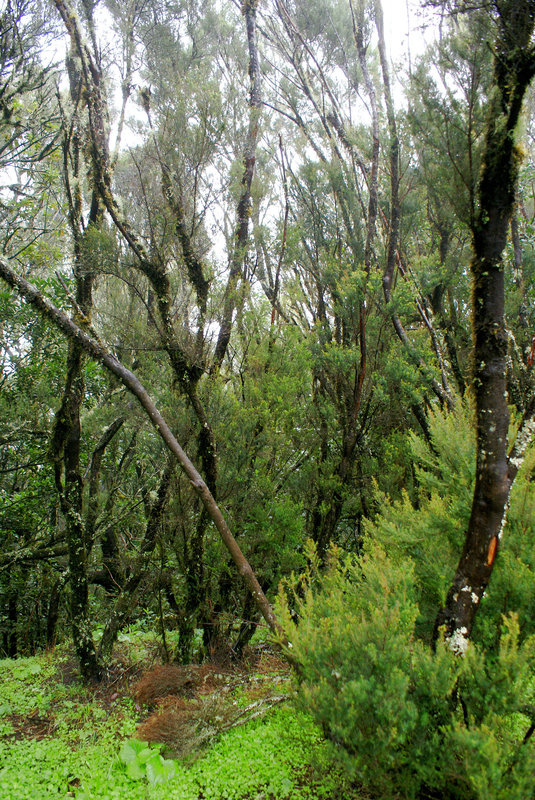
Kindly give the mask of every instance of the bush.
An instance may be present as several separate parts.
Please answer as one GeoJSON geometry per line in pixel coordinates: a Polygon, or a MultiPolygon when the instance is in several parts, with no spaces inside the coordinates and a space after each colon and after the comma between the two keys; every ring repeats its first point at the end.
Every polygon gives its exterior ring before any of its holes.
{"type": "Polygon", "coordinates": [[[441,641],[435,651],[414,635],[418,612],[413,564],[408,558],[394,563],[379,545],[369,543],[361,560],[343,559],[333,551],[328,572],[320,578],[314,565],[305,585],[288,594],[281,593],[279,608],[293,657],[299,665],[297,703],[311,714],[337,748],[332,748],[362,786],[382,800],[409,798],[449,798],[459,800],[522,800],[535,795],[535,755],[532,744],[521,741],[531,722],[520,712],[528,710],[532,680],[529,665],[535,646],[533,637],[519,643],[518,622],[513,615],[504,620],[500,648],[496,654],[486,654],[472,644],[465,659],[456,658],[441,641]]]}
{"type": "MultiPolygon", "coordinates": [[[[412,433],[409,438],[419,489],[418,495],[410,497],[407,492],[396,502],[377,492],[379,512],[373,521],[366,521],[365,528],[368,537],[381,544],[393,560],[400,563],[410,560],[415,571],[414,597],[419,609],[415,630],[418,637],[430,642],[437,611],[443,604],[452,581],[463,545],[471,509],[475,471],[475,437],[472,414],[468,406],[458,401],[454,412],[436,410],[428,415],[432,447],[423,438],[412,433]]],[[[528,453],[512,488],[506,526],[490,584],[483,598],[472,634],[473,640],[488,651],[497,652],[502,625],[502,618],[513,612],[518,615],[521,637],[535,634],[535,617],[533,613],[535,598],[535,485],[531,479],[535,466],[535,448],[528,453]]]]}

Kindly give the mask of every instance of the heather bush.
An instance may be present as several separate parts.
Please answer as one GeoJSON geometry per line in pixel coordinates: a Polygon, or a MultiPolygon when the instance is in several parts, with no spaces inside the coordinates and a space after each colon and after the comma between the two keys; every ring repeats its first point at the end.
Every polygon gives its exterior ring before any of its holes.
{"type": "Polygon", "coordinates": [[[535,793],[535,753],[530,737],[530,698],[533,681],[530,669],[535,645],[533,636],[520,641],[518,621],[514,614],[504,619],[499,648],[487,653],[472,643],[464,660],[453,655],[444,642],[439,642],[435,652],[414,633],[419,612],[415,597],[419,594],[413,562],[407,558],[391,559],[379,544],[369,541],[361,559],[344,558],[333,550],[328,571],[320,577],[313,560],[306,582],[280,593],[279,607],[291,653],[299,666],[297,700],[299,707],[311,713],[333,745],[333,756],[341,759],[359,784],[381,800],[419,798],[449,798],[457,800],[525,800],[535,793]]]}
{"type": "MultiPolygon", "coordinates": [[[[392,559],[401,564],[410,559],[414,572],[413,595],[419,609],[415,629],[418,637],[430,641],[438,608],[444,603],[462,548],[471,508],[475,470],[475,436],[472,413],[468,405],[459,401],[454,411],[436,410],[429,414],[430,442],[412,432],[409,438],[418,490],[410,496],[405,492],[399,500],[393,501],[377,490],[376,496],[378,512],[375,518],[365,523],[366,534],[371,539],[380,543],[392,559]]],[[[483,598],[473,632],[473,640],[489,651],[497,652],[504,616],[514,612],[518,617],[521,638],[535,634],[535,617],[532,612],[535,599],[535,493],[531,476],[535,467],[535,451],[529,451],[512,487],[506,524],[491,582],[483,598]]],[[[512,422],[511,439],[518,421],[512,422]]]]}

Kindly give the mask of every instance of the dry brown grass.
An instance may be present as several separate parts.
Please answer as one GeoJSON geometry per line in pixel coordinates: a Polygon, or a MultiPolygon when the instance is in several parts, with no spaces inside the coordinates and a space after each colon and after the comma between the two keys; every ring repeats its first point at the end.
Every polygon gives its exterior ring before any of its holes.
{"type": "Polygon", "coordinates": [[[171,695],[192,697],[196,684],[193,672],[188,668],[176,665],[161,665],[144,674],[135,689],[136,702],[141,705],[153,705],[159,699],[171,695]]]}
{"type": "Polygon", "coordinates": [[[231,726],[236,714],[236,710],[224,695],[213,694],[200,696],[195,699],[191,699],[167,697],[153,714],[137,728],[136,737],[144,741],[164,743],[170,755],[179,759],[198,753],[224,730],[231,726]]]}
{"type": "Polygon", "coordinates": [[[194,756],[219,736],[222,732],[262,714],[275,704],[284,700],[284,695],[278,694],[282,684],[286,682],[289,676],[288,666],[277,654],[270,652],[233,668],[222,669],[220,664],[208,663],[188,666],[164,665],[155,668],[143,675],[136,688],[136,699],[138,703],[154,707],[154,712],[138,727],[136,735],[139,739],[155,743],[163,743],[171,756],[182,758],[194,756]]]}

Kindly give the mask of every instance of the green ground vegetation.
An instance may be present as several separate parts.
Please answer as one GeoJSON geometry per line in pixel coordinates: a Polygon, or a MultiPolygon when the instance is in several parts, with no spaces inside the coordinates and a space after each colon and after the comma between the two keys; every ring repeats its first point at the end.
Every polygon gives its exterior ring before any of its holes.
{"type": "MultiPolygon", "coordinates": [[[[234,669],[225,674],[218,696],[220,716],[203,741],[205,746],[182,759],[169,758],[170,746],[140,741],[136,727],[148,715],[147,706],[135,703],[135,686],[143,666],[148,666],[155,647],[153,637],[132,633],[121,644],[108,681],[94,688],[81,685],[72,656],[64,647],[34,657],[0,661],[0,797],[7,800],[44,800],[53,797],[75,797],[79,800],[108,799],[150,800],[218,798],[295,798],[309,800],[359,796],[353,794],[340,766],[332,770],[327,746],[312,718],[292,708],[287,671],[279,661],[276,673],[260,664],[245,671],[234,669]],[[220,733],[216,727],[227,719],[226,709],[245,709],[255,704],[268,686],[289,697],[250,721],[220,733]]],[[[195,697],[186,701],[194,705],[195,697]]]]}

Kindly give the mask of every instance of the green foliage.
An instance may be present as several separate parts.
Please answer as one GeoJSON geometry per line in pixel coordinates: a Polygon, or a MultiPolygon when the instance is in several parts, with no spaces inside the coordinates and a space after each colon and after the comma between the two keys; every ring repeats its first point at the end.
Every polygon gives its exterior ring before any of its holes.
{"type": "Polygon", "coordinates": [[[529,703],[533,681],[530,665],[535,647],[534,636],[520,643],[518,623],[515,617],[506,618],[498,653],[487,653],[472,644],[465,659],[457,658],[442,641],[434,652],[416,636],[415,572],[409,559],[390,558],[378,544],[368,541],[364,557],[344,560],[333,550],[329,570],[322,578],[315,574],[300,594],[281,595],[280,610],[291,653],[298,664],[298,707],[312,714],[328,736],[341,750],[340,758],[358,782],[382,800],[436,796],[458,800],[501,800],[530,797],[535,789],[535,752],[521,741],[530,719],[519,716],[529,703]]]}
{"type": "Polygon", "coordinates": [[[269,717],[232,730],[200,761],[193,765],[192,771],[199,782],[201,792],[211,800],[226,798],[238,800],[256,792],[279,798],[295,798],[299,800],[316,797],[335,796],[337,791],[342,793],[349,788],[338,770],[331,774],[312,771],[313,766],[327,768],[329,763],[320,732],[308,716],[300,714],[296,715],[294,709],[282,708],[272,713],[269,717]]]}
{"type": "Polygon", "coordinates": [[[40,713],[47,712],[51,702],[50,696],[43,683],[55,672],[55,667],[45,658],[34,658],[16,660],[4,659],[0,661],[0,671],[3,677],[0,686],[0,715],[7,716],[14,714],[26,714],[35,709],[40,713]]]}
{"type": "MultiPolygon", "coordinates": [[[[73,664],[60,648],[44,657],[0,661],[0,797],[19,800],[47,800],[51,797],[75,797],[79,800],[166,800],[188,800],[228,798],[234,800],[260,796],[301,800],[337,800],[341,796],[357,799],[341,767],[335,766],[319,729],[310,717],[286,705],[278,706],[262,716],[224,733],[194,761],[181,762],[166,758],[158,745],[149,745],[134,738],[137,711],[130,697],[111,695],[106,689],[102,697],[72,679],[73,664]]],[[[122,641],[122,656],[129,659],[135,652],[139,639],[131,633],[132,642],[122,641]]],[[[244,700],[236,697],[238,712],[244,700]]]]}
{"type": "Polygon", "coordinates": [[[417,578],[415,584],[416,597],[419,609],[418,628],[420,634],[430,636],[436,613],[447,593],[462,544],[471,506],[472,484],[475,467],[474,442],[470,411],[459,401],[454,412],[436,410],[428,415],[432,447],[420,436],[411,433],[409,440],[418,487],[412,499],[405,490],[400,500],[392,501],[384,494],[377,494],[379,512],[374,521],[366,523],[366,530],[370,538],[382,544],[393,558],[412,558],[417,578]]]}
{"type": "Polygon", "coordinates": [[[496,649],[502,626],[501,620],[504,615],[514,612],[518,619],[522,638],[535,634],[535,621],[533,615],[533,605],[535,601],[535,495],[532,477],[535,466],[535,452],[532,448],[526,456],[521,470],[516,478],[511,491],[510,504],[499,553],[493,572],[492,580],[482,602],[480,613],[476,619],[474,633],[475,639],[488,649],[496,649]]]}
{"type": "Polygon", "coordinates": [[[287,575],[294,569],[300,569],[303,565],[302,549],[304,520],[300,505],[282,497],[279,502],[275,502],[255,505],[250,509],[243,529],[247,537],[248,547],[254,553],[260,575],[272,585],[276,585],[282,576],[287,575]]]}
{"type": "Polygon", "coordinates": [[[134,781],[147,779],[150,786],[165,783],[172,779],[176,773],[175,763],[170,759],[165,759],[160,753],[161,746],[149,746],[147,742],[132,739],[123,743],[119,753],[119,760],[124,765],[127,776],[134,781]]]}
{"type": "MultiPolygon", "coordinates": [[[[472,412],[469,406],[458,401],[454,412],[436,410],[428,415],[431,444],[413,433],[408,436],[419,490],[411,497],[405,490],[400,500],[393,501],[384,493],[376,492],[379,512],[373,521],[366,523],[366,531],[369,537],[383,546],[393,559],[411,559],[416,578],[414,589],[419,611],[416,626],[417,634],[429,640],[437,611],[444,601],[452,579],[462,546],[471,508],[475,467],[475,441],[472,412]]],[[[473,632],[474,640],[490,650],[496,650],[502,626],[502,616],[513,612],[517,614],[522,638],[534,634],[535,628],[531,611],[535,597],[535,527],[533,523],[535,511],[535,494],[530,476],[535,464],[535,452],[529,452],[512,488],[506,525],[492,579],[483,599],[473,632]]]]}
{"type": "Polygon", "coordinates": [[[111,714],[91,698],[78,683],[67,685],[61,680],[67,666],[65,654],[58,652],[33,658],[0,661],[0,796],[19,800],[46,800],[53,796],[72,796],[83,778],[92,774],[97,764],[109,765],[109,753],[115,749],[117,738],[133,732],[133,720],[126,705],[121,705],[119,713],[111,714]]]}
{"type": "Polygon", "coordinates": [[[409,118],[415,137],[415,144],[421,154],[424,174],[431,202],[437,203],[436,215],[443,218],[453,213],[464,223],[468,222],[473,211],[474,191],[479,175],[483,131],[486,112],[485,99],[489,90],[490,62],[491,55],[487,43],[490,35],[488,15],[475,11],[452,22],[449,33],[421,59],[411,85],[413,96],[409,118]],[[436,66],[436,73],[429,69],[430,61],[436,66]]]}

